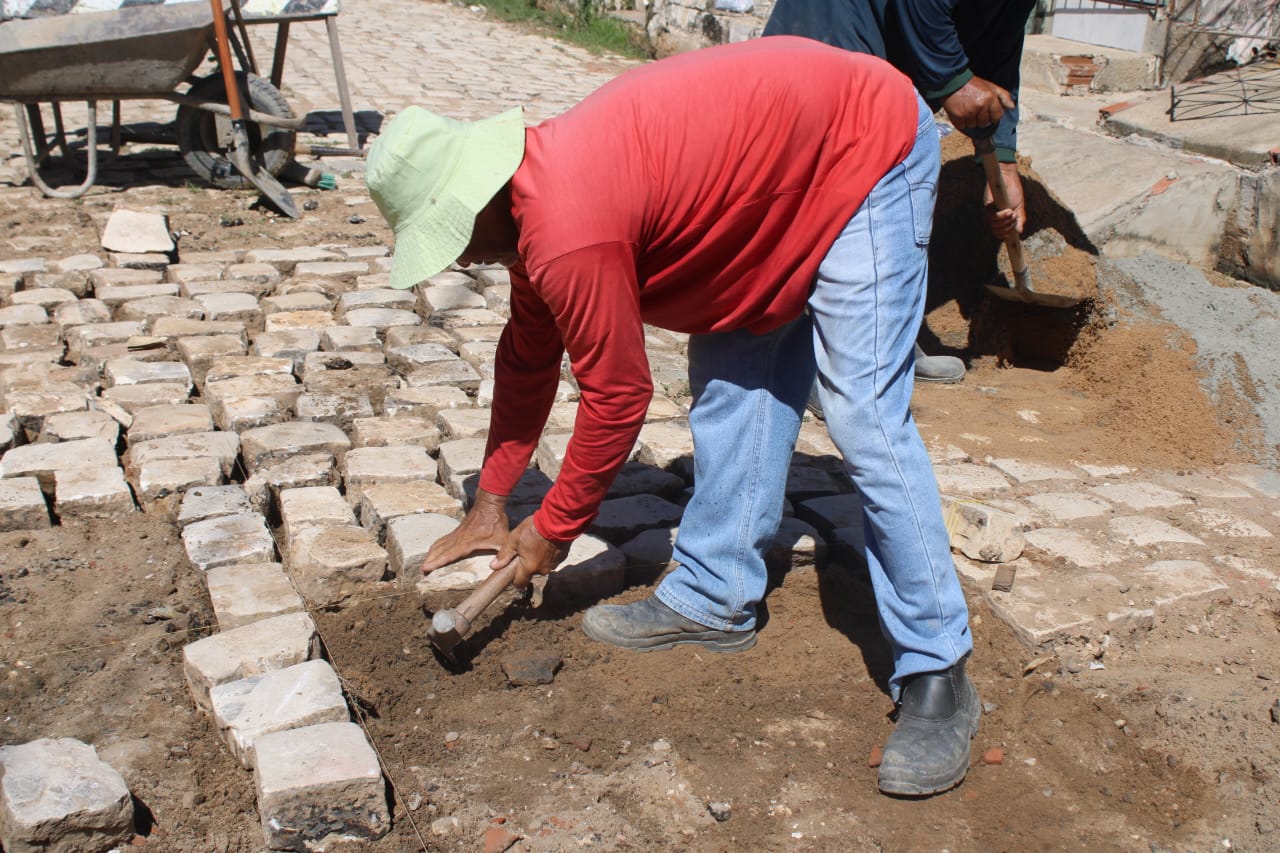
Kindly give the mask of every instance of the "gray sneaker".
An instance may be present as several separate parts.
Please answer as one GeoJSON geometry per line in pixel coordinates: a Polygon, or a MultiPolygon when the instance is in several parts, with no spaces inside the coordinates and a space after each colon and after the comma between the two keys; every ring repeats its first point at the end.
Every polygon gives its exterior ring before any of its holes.
{"type": "Polygon", "coordinates": [[[667,649],[680,644],[694,644],[715,652],[732,652],[748,650],[755,645],[757,637],[756,630],[730,632],[712,629],[684,617],[653,596],[627,605],[595,605],[584,614],[582,625],[584,632],[592,639],[635,651],[646,651],[667,649]]]}
{"type": "MultiPolygon", "coordinates": [[[[927,382],[941,384],[955,384],[965,380],[966,368],[962,359],[952,356],[940,355],[930,356],[925,354],[917,344],[915,348],[914,379],[918,382],[927,382]]],[[[818,420],[826,420],[818,394],[818,387],[815,379],[807,403],[807,408],[818,420]]]]}
{"type": "Polygon", "coordinates": [[[966,776],[970,755],[970,742],[978,729],[981,709],[976,689],[964,671],[965,659],[941,672],[919,674],[908,679],[902,690],[897,726],[886,743],[879,771],[878,789],[887,794],[910,797],[921,797],[943,792],[957,786],[966,776]]]}

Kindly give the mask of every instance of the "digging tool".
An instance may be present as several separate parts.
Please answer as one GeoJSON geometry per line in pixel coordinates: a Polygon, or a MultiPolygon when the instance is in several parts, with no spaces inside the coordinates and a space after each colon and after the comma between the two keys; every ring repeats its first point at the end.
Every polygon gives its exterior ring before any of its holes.
{"type": "MultiPolygon", "coordinates": [[[[1015,231],[1005,242],[1014,281],[1012,288],[1002,284],[988,284],[987,289],[1000,298],[1011,301],[1063,308],[1078,305],[1081,300],[1073,297],[1036,291],[1033,287],[1020,236],[1015,231]]],[[[1000,166],[996,158],[994,142],[991,137],[973,139],[975,151],[979,156],[997,209],[1003,210],[1011,207],[1000,166]]]]}
{"type": "Polygon", "coordinates": [[[465,599],[457,607],[437,612],[433,615],[427,638],[438,652],[448,661],[455,661],[455,650],[470,631],[472,623],[515,579],[518,556],[506,566],[493,572],[465,599]]]}
{"type": "Polygon", "coordinates": [[[231,117],[231,139],[227,153],[235,167],[281,211],[292,218],[298,218],[300,213],[288,190],[275,179],[266,169],[258,167],[251,158],[250,145],[239,88],[231,58],[230,42],[226,20],[223,13],[221,0],[210,0],[213,9],[214,31],[219,64],[224,80],[231,117]]]}

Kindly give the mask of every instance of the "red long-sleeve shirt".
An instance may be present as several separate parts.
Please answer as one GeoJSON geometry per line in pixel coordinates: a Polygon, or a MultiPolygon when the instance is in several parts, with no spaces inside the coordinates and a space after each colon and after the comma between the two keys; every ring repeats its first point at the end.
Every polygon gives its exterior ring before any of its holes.
{"type": "Polygon", "coordinates": [[[911,81],[883,61],[798,38],[776,37],[692,52],[635,69],[619,77],[559,117],[527,130],[525,158],[512,180],[513,216],[518,227],[520,263],[511,268],[511,317],[498,346],[490,433],[480,488],[508,495],[527,466],[552,404],[563,352],[567,350],[581,393],[575,428],[559,476],[533,520],[544,538],[572,540],[589,526],[617,472],[634,446],[653,392],[644,345],[643,323],[689,333],[773,330],[801,314],[823,255],[879,179],[904,159],[914,143],[918,112],[911,81]]]}

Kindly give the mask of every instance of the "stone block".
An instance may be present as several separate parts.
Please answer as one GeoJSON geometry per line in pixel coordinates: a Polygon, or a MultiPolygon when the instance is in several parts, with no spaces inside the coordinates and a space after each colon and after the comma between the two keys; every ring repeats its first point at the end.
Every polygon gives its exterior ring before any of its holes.
{"type": "Polygon", "coordinates": [[[195,320],[205,319],[205,309],[201,304],[193,300],[174,295],[172,296],[156,296],[130,300],[122,303],[114,309],[114,319],[118,321],[141,321],[145,323],[160,317],[177,317],[195,320]]]}
{"type": "Polygon", "coordinates": [[[161,276],[163,281],[163,274],[169,263],[169,254],[160,252],[130,253],[117,252],[110,254],[110,262],[115,268],[132,270],[149,271],[161,276]]]}
{"type": "Polygon", "coordinates": [[[500,326],[507,322],[505,318],[485,308],[460,308],[440,313],[433,317],[433,323],[437,323],[446,330],[452,330],[472,326],[500,326]]]}
{"type": "Polygon", "coordinates": [[[388,553],[377,544],[369,530],[354,526],[333,526],[302,529],[291,538],[287,565],[290,576],[308,604],[313,607],[324,607],[337,604],[363,592],[367,592],[383,579],[388,566],[388,553]]]}
{"type": "Polygon", "coordinates": [[[161,214],[117,208],[108,219],[101,238],[101,247],[112,252],[135,253],[172,253],[175,248],[167,217],[161,214]]]}
{"type": "Polygon", "coordinates": [[[220,566],[241,563],[275,561],[275,543],[266,527],[264,517],[257,513],[242,513],[232,515],[220,516],[189,524],[181,531],[184,548],[191,563],[203,571],[220,566]]]}
{"type": "Polygon", "coordinates": [[[275,616],[304,610],[304,603],[279,563],[248,563],[220,566],[206,572],[206,584],[219,629],[225,631],[275,616]]]}
{"type": "Polygon", "coordinates": [[[62,350],[61,331],[56,325],[47,324],[31,326],[17,326],[0,329],[0,349],[7,353],[40,352],[58,350],[62,350]]]}
{"type": "Polygon", "coordinates": [[[294,312],[324,312],[327,316],[333,308],[332,302],[326,294],[310,291],[298,291],[286,294],[269,296],[261,300],[261,311],[266,315],[294,312]]]}
{"type": "Polygon", "coordinates": [[[179,283],[179,293],[184,297],[198,300],[204,296],[219,294],[245,294],[254,298],[256,307],[256,301],[273,290],[275,282],[259,282],[253,279],[239,278],[229,278],[214,280],[198,280],[179,283]]]}
{"type": "Polygon", "coordinates": [[[354,420],[373,417],[374,409],[368,397],[362,394],[312,393],[302,393],[295,402],[295,414],[298,420],[326,422],[347,430],[354,420]]]}
{"type": "Polygon", "coordinates": [[[111,320],[111,313],[109,308],[98,299],[81,299],[76,302],[60,304],[52,313],[52,322],[65,333],[74,327],[87,324],[105,324],[111,320]]]}
{"type": "Polygon", "coordinates": [[[470,405],[470,399],[462,389],[448,386],[427,386],[419,388],[400,387],[388,389],[382,401],[381,414],[388,416],[412,415],[433,420],[441,409],[470,405]]]}
{"type": "Polygon", "coordinates": [[[1022,460],[1010,459],[990,459],[989,464],[1001,472],[1016,484],[1036,483],[1057,480],[1064,480],[1071,481],[1080,479],[1079,475],[1068,468],[1027,462],[1022,460]]]}
{"type": "Polygon", "coordinates": [[[131,444],[122,459],[127,477],[132,480],[137,480],[137,472],[142,465],[164,459],[183,459],[195,457],[211,457],[217,459],[223,476],[229,476],[235,464],[240,444],[237,434],[220,431],[200,432],[146,440],[131,444]]]}
{"type": "Polygon", "coordinates": [[[181,528],[196,522],[226,516],[252,512],[246,493],[240,485],[223,485],[197,486],[185,490],[176,521],[181,528]]]}
{"type": "Polygon", "coordinates": [[[208,405],[186,403],[176,405],[164,405],[140,408],[133,413],[133,420],[127,432],[127,439],[130,444],[142,441],[176,435],[210,432],[215,428],[208,405]]]}
{"type": "Polygon", "coordinates": [[[275,616],[212,635],[189,644],[183,648],[184,674],[196,704],[203,710],[210,711],[210,692],[215,686],[296,665],[320,656],[320,641],[314,622],[309,614],[302,612],[275,616]]]}
{"type": "Polygon", "coordinates": [[[268,333],[304,329],[314,330],[318,333],[322,329],[338,324],[330,312],[321,310],[312,310],[308,311],[283,311],[275,313],[270,313],[265,316],[263,328],[268,333]]]}
{"type": "Polygon", "coordinates": [[[236,354],[218,358],[212,361],[205,372],[204,379],[205,383],[218,382],[234,378],[258,376],[286,376],[293,380],[294,364],[291,358],[283,357],[267,357],[236,354]]]}
{"type": "Polygon", "coordinates": [[[490,424],[491,410],[479,408],[442,409],[437,416],[437,422],[443,436],[449,439],[482,438],[487,436],[490,424]]]}
{"type": "Polygon", "coordinates": [[[1280,499],[1280,474],[1271,469],[1256,465],[1234,465],[1225,469],[1223,473],[1230,480],[1272,499],[1280,499]]]}
{"type": "Polygon", "coordinates": [[[595,536],[586,534],[574,541],[565,560],[542,582],[541,605],[554,607],[598,601],[615,595],[623,589],[626,581],[626,558],[622,551],[595,536]]]}
{"type": "Polygon", "coordinates": [[[140,269],[116,268],[103,268],[89,271],[88,281],[95,293],[99,290],[109,288],[156,284],[163,282],[163,274],[157,271],[140,269]]]}
{"type": "Polygon", "coordinates": [[[342,463],[343,479],[349,494],[353,488],[360,488],[371,485],[393,483],[434,482],[437,477],[437,464],[422,447],[402,445],[356,448],[348,451],[342,463]]]}
{"type": "Polygon", "coordinates": [[[301,262],[295,267],[294,274],[300,278],[305,277],[327,279],[349,284],[353,284],[357,277],[367,274],[369,270],[369,263],[361,261],[309,261],[301,262]]]}
{"type": "Polygon", "coordinates": [[[1135,595],[1159,607],[1163,607],[1178,603],[1228,598],[1228,588],[1218,577],[1211,567],[1201,562],[1193,560],[1166,560],[1153,563],[1142,569],[1139,576],[1141,580],[1139,589],[1129,591],[1131,596],[1135,595]]]}
{"type": "Polygon", "coordinates": [[[1055,525],[1061,525],[1071,521],[1102,516],[1112,511],[1112,507],[1106,502],[1088,495],[1066,492],[1051,492],[1027,497],[1026,502],[1055,525]]]}
{"type": "Polygon", "coordinates": [[[487,307],[482,295],[461,284],[445,284],[425,287],[420,289],[423,313],[429,316],[431,313],[473,308],[482,309],[487,307]]]}
{"type": "Polygon", "coordinates": [[[101,468],[117,468],[117,462],[114,447],[99,437],[51,444],[35,444],[16,447],[5,453],[0,463],[4,477],[37,477],[44,492],[52,494],[54,489],[54,471],[101,468]]]}
{"type": "Polygon", "coordinates": [[[648,423],[642,427],[638,440],[639,451],[636,457],[639,461],[662,470],[670,471],[688,480],[692,471],[693,443],[692,435],[686,423],[675,421],[648,423]]]}
{"type": "Polygon", "coordinates": [[[444,385],[456,387],[465,392],[477,392],[482,377],[473,367],[460,359],[449,361],[441,361],[429,363],[415,369],[404,375],[405,382],[412,388],[418,388],[444,385]]]}
{"type": "Polygon", "coordinates": [[[280,850],[322,849],[344,840],[373,840],[384,836],[391,827],[385,788],[377,757],[359,726],[348,722],[322,724],[263,735],[255,742],[256,761],[254,773],[258,805],[268,848],[280,850]]]}
{"type": "Polygon", "coordinates": [[[361,525],[370,531],[379,543],[385,543],[386,525],[394,519],[413,514],[430,513],[461,519],[463,515],[462,503],[437,483],[421,481],[417,482],[362,486],[360,490],[359,517],[361,525]]]}
{"type": "Polygon", "coordinates": [[[189,388],[185,384],[171,383],[148,383],[143,385],[120,386],[104,389],[101,395],[104,400],[118,406],[131,415],[144,408],[159,405],[176,405],[185,402],[189,396],[189,388]]]}
{"type": "Polygon", "coordinates": [[[77,301],[76,294],[64,288],[52,287],[46,287],[16,292],[6,300],[9,305],[37,305],[43,308],[48,312],[52,312],[60,305],[77,301]]]}
{"type": "Polygon", "coordinates": [[[971,559],[987,562],[1011,562],[1019,557],[1026,545],[1025,526],[1015,515],[975,501],[942,496],[942,510],[951,548],[959,551],[971,559]]]}
{"type": "Polygon", "coordinates": [[[429,549],[437,540],[451,532],[458,526],[458,518],[429,512],[410,513],[387,519],[385,537],[390,569],[404,585],[414,584],[422,578],[419,571],[429,549]]]}
{"type": "Polygon", "coordinates": [[[45,308],[39,305],[31,304],[21,304],[0,308],[0,328],[6,328],[16,326],[41,325],[49,323],[49,315],[45,308]]]}
{"type": "Polygon", "coordinates": [[[419,447],[429,452],[437,449],[441,441],[440,430],[427,419],[413,416],[402,416],[398,417],[375,417],[354,419],[351,424],[351,436],[354,447],[414,446],[419,447]]]}
{"type": "Polygon", "coordinates": [[[620,548],[626,562],[626,581],[628,585],[653,585],[672,565],[672,556],[678,528],[645,530],[625,543],[620,548]]]}
{"type": "Polygon", "coordinates": [[[601,503],[599,514],[590,528],[595,534],[614,543],[631,539],[642,530],[653,528],[668,528],[677,525],[683,513],[683,507],[653,495],[635,495],[629,497],[605,500],[601,503]]]}
{"type": "Polygon", "coordinates": [[[247,346],[239,335],[212,335],[180,338],[175,343],[175,348],[180,358],[187,366],[193,380],[197,387],[203,387],[206,375],[210,366],[223,357],[244,355],[247,346]]]}
{"type": "Polygon", "coordinates": [[[245,431],[241,436],[242,455],[247,469],[251,473],[264,465],[281,461],[302,454],[324,453],[340,461],[352,444],[343,430],[328,423],[295,421],[261,427],[245,431]]]}
{"type": "Polygon", "coordinates": [[[118,772],[99,758],[95,747],[70,738],[45,739],[0,747],[0,843],[10,853],[101,853],[126,844],[133,835],[133,800],[127,785],[118,772]]]}
{"type": "Polygon", "coordinates": [[[1111,535],[1122,542],[1142,547],[1171,544],[1204,545],[1203,541],[1191,534],[1158,519],[1140,516],[1122,516],[1108,520],[1107,528],[1111,535]]]}
{"type": "Polygon", "coordinates": [[[385,345],[388,350],[420,344],[438,344],[450,349],[456,353],[456,343],[451,334],[443,329],[433,326],[421,325],[423,326],[404,326],[391,328],[387,330],[384,336],[385,345]]]}
{"type": "Polygon", "coordinates": [[[779,573],[807,569],[819,569],[826,563],[827,546],[824,540],[813,527],[793,517],[784,517],[765,556],[765,562],[770,570],[779,573]]]}
{"type": "Polygon", "coordinates": [[[227,292],[225,293],[208,293],[196,296],[195,300],[201,309],[205,318],[214,321],[225,321],[241,323],[249,331],[260,329],[264,323],[264,315],[255,295],[250,293],[227,292]]]}
{"type": "Polygon", "coordinates": [[[256,375],[239,376],[215,381],[205,381],[204,395],[215,409],[218,404],[246,398],[271,399],[280,410],[293,411],[298,398],[304,389],[291,374],[260,374],[256,375]]]}
{"type": "Polygon", "coordinates": [[[231,321],[197,320],[179,317],[160,317],[149,323],[149,333],[154,336],[166,339],[172,343],[185,337],[220,335],[231,335],[247,341],[246,331],[242,323],[231,321]]]}
{"type": "Polygon", "coordinates": [[[467,438],[442,442],[438,450],[438,464],[441,482],[448,482],[460,476],[479,473],[483,463],[486,444],[485,439],[467,438]]]}
{"type": "Polygon", "coordinates": [[[469,362],[475,364],[479,370],[479,364],[475,357],[482,352],[488,352],[491,357],[485,360],[492,361],[494,351],[492,346],[488,346],[482,349],[468,349],[466,345],[481,343],[493,345],[499,341],[506,326],[465,326],[453,329],[450,333],[458,344],[459,350],[459,355],[469,362]]]}
{"type": "Polygon", "coordinates": [[[349,721],[350,717],[337,674],[327,661],[311,660],[290,667],[214,686],[210,692],[212,714],[225,743],[245,769],[252,769],[255,763],[254,742],[263,735],[324,723],[349,721]]]}
{"type": "Polygon", "coordinates": [[[134,485],[138,499],[144,510],[174,516],[184,495],[189,488],[204,486],[216,486],[223,482],[223,474],[220,462],[217,458],[202,456],[158,459],[140,465],[137,469],[134,485]]]}
{"type": "Polygon", "coordinates": [[[279,504],[285,547],[303,530],[312,528],[351,525],[357,524],[354,512],[337,488],[330,486],[315,486],[285,489],[279,492],[279,504]]]}
{"type": "Polygon", "coordinates": [[[130,358],[111,359],[105,366],[104,377],[109,386],[157,383],[179,384],[190,390],[192,386],[190,373],[186,365],[180,362],[145,362],[130,358]]]}
{"type": "Polygon", "coordinates": [[[288,329],[269,333],[265,332],[254,336],[250,351],[256,356],[287,358],[293,360],[295,372],[300,372],[307,355],[318,350],[320,345],[320,331],[313,329],[288,329]]]}
{"type": "Polygon", "coordinates": [[[50,416],[63,413],[81,412],[88,410],[88,393],[86,389],[75,384],[62,382],[51,382],[40,387],[24,387],[7,390],[0,396],[5,410],[14,417],[17,426],[33,439],[42,432],[45,419],[50,416]]]}
{"type": "Polygon", "coordinates": [[[341,256],[334,252],[316,248],[299,248],[295,249],[252,249],[244,255],[243,262],[249,264],[266,264],[283,274],[291,274],[299,263],[305,263],[341,260],[341,256]]]}
{"type": "Polygon", "coordinates": [[[46,528],[51,524],[45,497],[38,480],[34,477],[18,477],[0,480],[0,533],[18,530],[32,530],[46,528]]]}
{"type": "Polygon", "coordinates": [[[193,281],[209,281],[221,279],[224,272],[224,264],[216,262],[195,263],[191,262],[184,262],[169,265],[164,272],[165,281],[180,284],[193,281]]]}
{"type": "Polygon", "coordinates": [[[1113,550],[1108,548],[1081,532],[1057,528],[1042,528],[1025,532],[1027,543],[1046,552],[1051,556],[1062,559],[1076,566],[1086,569],[1103,568],[1121,562],[1121,556],[1113,550]]]}
{"type": "Polygon", "coordinates": [[[1120,505],[1133,510],[1165,509],[1190,503],[1189,499],[1177,493],[1148,482],[1130,482],[1128,483],[1109,483],[1093,487],[1089,490],[1095,495],[1111,503],[1120,505]]]}
{"type": "Polygon", "coordinates": [[[323,330],[321,334],[321,349],[330,352],[347,352],[351,351],[374,352],[381,352],[383,344],[378,338],[376,329],[369,327],[343,326],[334,326],[323,330]]]}
{"type": "Polygon", "coordinates": [[[289,421],[293,418],[292,408],[275,397],[233,397],[214,401],[212,405],[213,418],[219,429],[236,432],[289,421]]]}
{"type": "Polygon", "coordinates": [[[173,296],[178,296],[178,285],[171,283],[154,283],[148,284],[121,285],[101,287],[95,287],[95,297],[106,305],[114,312],[124,303],[134,300],[154,297],[173,296]]]}
{"type": "Polygon", "coordinates": [[[395,347],[388,347],[386,351],[387,364],[402,376],[426,365],[442,362],[452,362],[457,360],[458,356],[451,348],[440,343],[424,342],[395,347]]]}
{"type": "Polygon", "coordinates": [[[486,364],[491,366],[496,359],[497,339],[493,340],[471,340],[461,344],[459,348],[459,357],[473,366],[479,371],[484,372],[486,364]]]}
{"type": "Polygon", "coordinates": [[[343,293],[339,298],[337,308],[337,316],[343,316],[349,311],[362,308],[388,308],[406,310],[411,312],[415,310],[417,300],[413,292],[388,288],[371,288],[343,293]]]}
{"type": "Polygon", "coordinates": [[[389,328],[421,325],[422,319],[414,311],[393,308],[363,307],[348,310],[344,317],[348,325],[370,327],[382,335],[389,328]]]}
{"type": "Polygon", "coordinates": [[[1237,514],[1213,508],[1205,508],[1190,512],[1190,518],[1206,532],[1231,539],[1251,538],[1258,539],[1272,539],[1272,534],[1268,529],[1253,521],[1237,514]]]}
{"type": "Polygon", "coordinates": [[[989,494],[1010,489],[1010,482],[1002,473],[990,467],[969,463],[957,463],[938,466],[934,469],[940,492],[968,497],[978,495],[989,494]]]}
{"type": "Polygon", "coordinates": [[[120,424],[105,412],[91,409],[84,411],[64,412],[51,414],[44,417],[40,432],[37,438],[37,442],[56,442],[71,441],[89,438],[98,438],[107,441],[113,448],[118,440],[120,424]]]}
{"type": "Polygon", "coordinates": [[[134,498],[121,469],[114,465],[109,466],[87,467],[54,471],[55,509],[60,518],[66,519],[79,517],[116,518],[135,512],[134,498]]]}

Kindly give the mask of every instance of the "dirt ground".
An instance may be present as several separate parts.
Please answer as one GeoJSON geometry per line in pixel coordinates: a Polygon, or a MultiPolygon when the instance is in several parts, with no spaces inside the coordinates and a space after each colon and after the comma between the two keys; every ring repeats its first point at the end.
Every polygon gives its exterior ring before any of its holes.
{"type": "MultiPolygon", "coordinates": [[[[316,616],[326,648],[385,766],[395,826],[383,841],[329,849],[479,851],[486,831],[517,835],[516,850],[1019,851],[1053,850],[1184,851],[1280,849],[1276,709],[1280,653],[1280,595],[1270,586],[1210,605],[1174,611],[1108,654],[1105,668],[1070,673],[1051,653],[1025,648],[969,589],[976,649],[969,669],[987,706],[967,780],[954,792],[919,802],[878,795],[871,757],[891,731],[886,662],[867,583],[856,566],[832,562],[821,570],[799,569],[775,579],[759,644],[747,653],[722,656],[683,649],[646,655],[611,652],[581,635],[579,610],[543,613],[518,600],[480,625],[461,671],[447,672],[426,649],[427,619],[415,596],[392,590],[316,616]],[[500,665],[511,656],[541,651],[563,659],[552,684],[511,687],[500,665]]],[[[208,631],[213,618],[198,573],[187,565],[172,524],[140,513],[126,522],[69,524],[41,532],[0,534],[0,743],[66,735],[92,743],[125,777],[140,806],[137,847],[181,853],[262,849],[252,781],[222,745],[210,720],[194,708],[181,674],[181,647],[208,631]]],[[[1248,401],[1216,399],[1201,389],[1192,353],[1174,328],[1096,307],[1051,316],[990,298],[979,285],[998,273],[999,254],[960,203],[941,203],[925,343],[970,359],[971,373],[960,386],[918,388],[915,413],[927,440],[987,455],[1058,464],[1077,460],[1177,471],[1252,457],[1248,401]],[[1038,424],[1009,431],[1018,411],[1039,411],[1038,424]],[[1162,440],[1133,441],[1135,418],[1162,440]]],[[[31,189],[4,188],[0,256],[67,255],[95,248],[102,221],[117,202],[165,210],[183,250],[388,243],[388,234],[355,177],[342,178],[338,192],[299,192],[298,201],[318,203],[299,223],[267,215],[249,194],[138,180],[129,170],[79,203],[38,200],[31,189]]],[[[1052,196],[1035,185],[1030,230],[1051,228],[1078,252],[1090,249],[1068,216],[1054,221],[1052,196]]],[[[943,199],[980,172],[951,146],[943,199]]],[[[637,585],[618,600],[648,594],[637,585]]]]}

